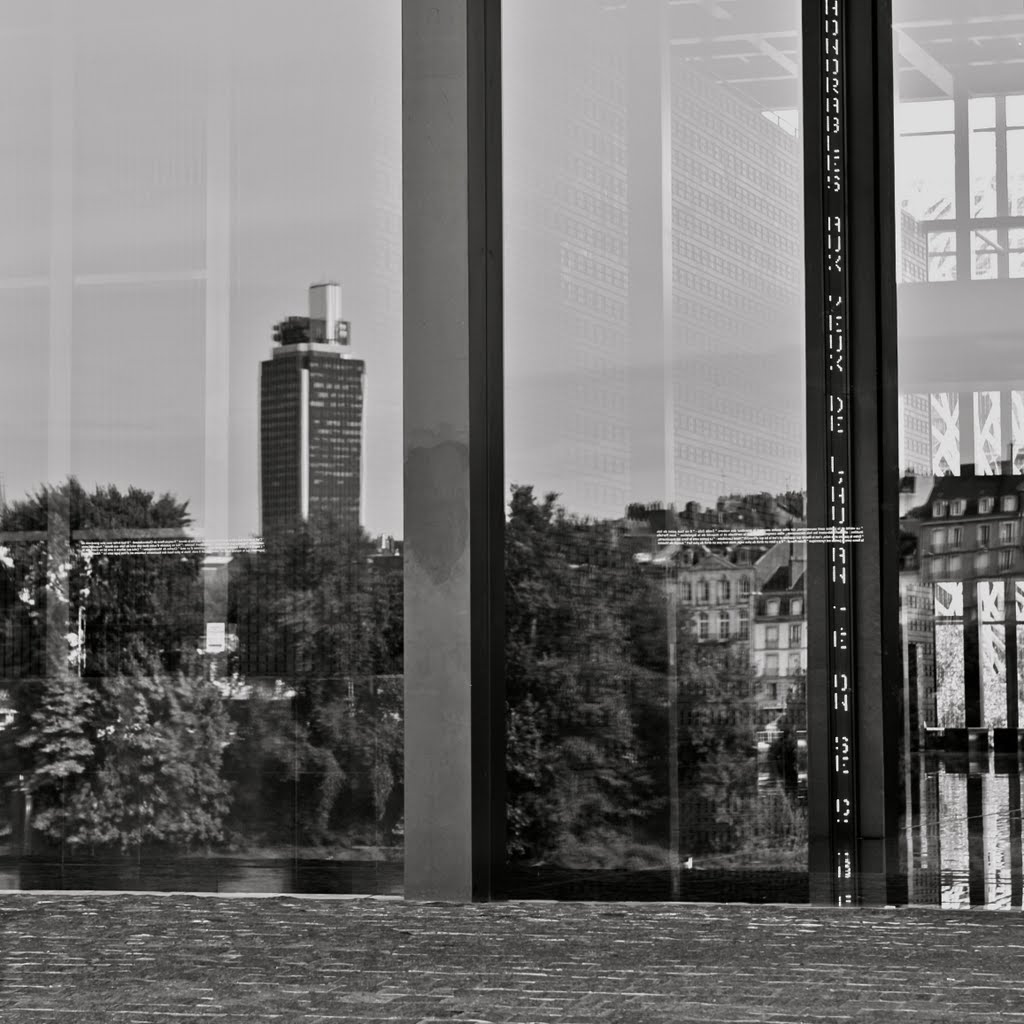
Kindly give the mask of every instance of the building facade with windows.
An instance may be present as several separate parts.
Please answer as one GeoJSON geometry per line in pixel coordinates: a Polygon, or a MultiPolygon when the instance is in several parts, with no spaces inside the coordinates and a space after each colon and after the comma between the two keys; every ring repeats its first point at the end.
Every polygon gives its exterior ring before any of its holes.
{"type": "Polygon", "coordinates": [[[749,650],[755,574],[750,550],[720,551],[704,549],[692,549],[679,553],[675,574],[675,586],[680,607],[687,611],[697,642],[726,643],[732,641],[745,645],[749,650]]]}
{"type": "Polygon", "coordinates": [[[768,722],[785,714],[789,697],[804,701],[802,689],[807,670],[807,616],[803,558],[793,558],[788,545],[781,545],[786,548],[787,560],[776,568],[760,587],[754,604],[751,654],[753,667],[758,677],[757,704],[762,722],[768,722]]]}
{"type": "Polygon", "coordinates": [[[287,318],[275,327],[274,338],[278,345],[271,359],[261,362],[260,391],[261,522],[264,532],[303,521],[317,520],[350,529],[360,525],[363,465],[363,410],[365,362],[349,356],[350,324],[341,318],[341,288],[333,282],[309,287],[309,316],[287,318]]]}

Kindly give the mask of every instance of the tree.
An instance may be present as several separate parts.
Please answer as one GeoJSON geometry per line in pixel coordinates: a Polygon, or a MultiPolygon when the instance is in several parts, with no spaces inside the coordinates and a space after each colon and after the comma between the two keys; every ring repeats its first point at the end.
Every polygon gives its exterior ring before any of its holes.
{"type": "MultiPolygon", "coordinates": [[[[402,785],[402,574],[376,566],[375,546],[364,532],[321,519],[308,523],[298,522],[267,537],[265,552],[240,559],[231,581],[231,605],[240,633],[239,669],[243,675],[281,678],[293,693],[288,744],[250,718],[245,749],[229,752],[232,763],[247,759],[269,766],[271,776],[291,782],[287,789],[274,785],[268,799],[295,803],[285,820],[293,821],[305,843],[325,843],[342,833],[370,832],[374,838],[386,838],[397,826],[402,785]]],[[[276,714],[254,703],[252,715],[276,714]]]]}
{"type": "MultiPolygon", "coordinates": [[[[58,734],[64,758],[54,758],[54,726],[65,723],[46,702],[18,742],[35,764],[28,789],[40,798],[35,808],[35,829],[51,839],[64,841],[70,848],[115,846],[125,849],[156,843],[184,847],[213,844],[223,838],[222,822],[227,809],[228,787],[220,774],[222,752],[229,739],[229,726],[217,689],[202,679],[157,675],[106,678],[87,699],[93,710],[101,706],[109,723],[96,727],[96,716],[77,716],[86,723],[69,743],[64,733],[58,734]]],[[[84,690],[85,682],[70,676],[56,694],[60,710],[84,690]]]]}
{"type": "Polygon", "coordinates": [[[217,689],[203,680],[195,651],[202,620],[198,555],[102,554],[91,558],[77,541],[86,530],[98,539],[122,539],[133,530],[166,530],[181,536],[189,522],[186,504],[137,489],[98,488],[88,494],[74,478],[5,507],[0,524],[10,539],[2,564],[3,624],[8,676],[14,676],[15,723],[0,735],[5,759],[16,764],[27,796],[31,798],[35,832],[71,847],[135,846],[149,841],[189,846],[219,839],[227,792],[220,776],[222,752],[228,737],[228,723],[217,689]]]}
{"type": "Polygon", "coordinates": [[[29,792],[61,791],[67,783],[84,774],[93,759],[94,749],[88,726],[95,697],[87,683],[72,672],[64,671],[45,678],[41,683],[36,704],[27,714],[28,722],[24,724],[16,741],[17,747],[27,755],[27,765],[31,768],[29,792]]]}
{"type": "Polygon", "coordinates": [[[741,849],[749,839],[749,822],[757,807],[754,676],[744,644],[698,644],[689,619],[670,601],[671,563],[636,563],[619,547],[612,524],[577,519],[563,512],[552,493],[538,501],[530,487],[513,487],[506,533],[506,651],[509,854],[515,857],[610,866],[635,862],[643,843],[667,853],[678,830],[684,853],[722,853],[741,849]],[[669,662],[669,628],[674,628],[675,663],[669,662]],[[675,680],[679,706],[669,703],[669,684],[675,680]],[[669,796],[679,792],[677,826],[669,796]]]}
{"type": "Polygon", "coordinates": [[[74,477],[59,486],[44,487],[29,497],[9,504],[0,516],[0,527],[9,537],[4,587],[5,667],[8,677],[37,676],[66,664],[69,653],[68,638],[84,634],[84,648],[79,654],[82,674],[100,677],[147,668],[155,661],[164,669],[175,670],[193,654],[202,625],[201,555],[189,553],[160,554],[146,553],[89,555],[76,538],[87,532],[95,539],[124,539],[133,531],[161,531],[182,537],[191,521],[186,503],[135,488],[99,487],[89,494],[74,477]]]}
{"type": "Polygon", "coordinates": [[[707,654],[691,642],[686,656],[680,659],[681,771],[684,797],[684,828],[688,834],[688,846],[693,854],[708,851],[719,852],[735,849],[743,840],[745,823],[756,795],[757,772],[755,738],[756,705],[753,697],[754,673],[744,655],[736,647],[709,648],[707,654]]]}
{"type": "Polygon", "coordinates": [[[660,705],[663,683],[648,665],[653,663],[650,614],[663,624],[665,618],[650,581],[616,550],[609,525],[572,519],[557,504],[553,493],[538,501],[529,487],[513,487],[505,536],[506,597],[507,785],[508,847],[511,855],[536,859],[557,858],[619,847],[641,834],[663,794],[648,773],[649,754],[637,729],[638,709],[660,705]],[[632,608],[634,620],[623,614],[632,608]]]}

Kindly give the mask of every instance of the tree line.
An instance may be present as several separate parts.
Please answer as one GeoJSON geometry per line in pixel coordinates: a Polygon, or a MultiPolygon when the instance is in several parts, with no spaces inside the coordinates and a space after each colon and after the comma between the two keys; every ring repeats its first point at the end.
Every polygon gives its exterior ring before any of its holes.
{"type": "MultiPolygon", "coordinates": [[[[38,842],[84,853],[104,849],[264,849],[297,842],[305,848],[400,845],[403,795],[402,580],[400,561],[383,559],[366,533],[323,522],[296,525],[267,536],[263,553],[235,555],[222,578],[213,577],[199,554],[92,554],[71,539],[80,531],[187,530],[188,506],[169,495],[107,487],[88,492],[72,479],[8,505],[0,515],[0,657],[15,721],[0,733],[0,778],[22,795],[38,842]],[[203,649],[204,603],[213,601],[237,630],[234,648],[211,656],[203,649]]],[[[607,866],[658,864],[664,860],[670,821],[670,773],[677,773],[683,855],[729,853],[800,840],[790,745],[774,749],[782,795],[767,817],[758,794],[753,673],[743,647],[699,644],[685,613],[672,614],[664,571],[635,561],[617,539],[615,524],[570,517],[551,496],[514,486],[506,525],[507,854],[528,862],[607,866]],[[670,704],[666,679],[677,682],[678,700],[670,704]],[[669,734],[679,741],[670,757],[669,734]]]]}

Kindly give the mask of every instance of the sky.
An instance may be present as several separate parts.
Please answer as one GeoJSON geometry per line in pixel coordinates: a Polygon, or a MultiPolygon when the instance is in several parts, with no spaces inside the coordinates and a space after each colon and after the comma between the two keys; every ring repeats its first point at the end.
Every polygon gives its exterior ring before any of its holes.
{"type": "MultiPolygon", "coordinates": [[[[272,325],[287,316],[305,314],[307,286],[325,279],[341,282],[344,316],[352,322],[352,354],[366,361],[364,523],[371,533],[402,535],[401,98],[401,13],[399,0],[19,0],[0,6],[0,188],[0,472],[9,501],[69,472],[87,484],[134,485],[188,499],[196,524],[211,536],[245,537],[258,531],[258,364],[272,354],[272,325]]],[[[679,338],[668,362],[644,365],[629,351],[598,362],[566,336],[565,319],[547,301],[567,281],[557,262],[566,245],[511,226],[506,237],[506,460],[508,480],[560,491],[583,514],[621,514],[622,499],[588,501],[581,484],[593,459],[618,459],[609,424],[599,424],[582,448],[570,435],[572,384],[588,373],[595,391],[621,392],[623,367],[657,394],[669,369],[683,381],[702,372],[710,383],[684,410],[712,420],[724,399],[789,411],[802,433],[801,385],[803,337],[799,328],[778,349],[763,336],[734,337],[718,351],[697,352],[690,338],[679,338]],[[544,278],[540,291],[522,285],[533,268],[544,278]]],[[[506,201],[532,205],[532,225],[542,224],[548,199],[576,174],[560,134],[577,85],[559,54],[618,45],[614,21],[584,39],[580,26],[594,25],[592,0],[517,0],[505,11],[506,201]]],[[[707,477],[714,492],[762,489],[736,460],[707,477]]],[[[795,457],[785,479],[802,480],[801,458],[795,457]]],[[[792,0],[772,0],[780,10],[798,9],[792,0]]],[[[610,251],[587,254],[612,264],[610,251]]],[[[657,117],[631,108],[631,118],[657,117]]],[[[634,235],[631,245],[657,243],[634,235]]]]}
{"type": "Polygon", "coordinates": [[[366,361],[365,522],[373,532],[401,535],[400,15],[398,2],[335,0],[155,3],[148,0],[90,0],[75,4],[0,4],[0,220],[6,227],[0,235],[0,470],[9,501],[51,479],[61,461],[48,454],[56,405],[69,406],[70,457],[62,462],[86,484],[134,485],[187,498],[197,525],[242,537],[258,531],[258,363],[272,354],[272,325],[287,316],[306,314],[308,285],[326,279],[342,283],[343,314],[354,326],[351,354],[366,361]],[[48,283],[73,276],[69,332],[62,333],[48,283]],[[205,454],[222,446],[227,435],[227,465],[208,480],[205,454]],[[70,396],[55,395],[51,361],[70,370],[70,396]],[[71,75],[54,70],[60,53],[70,54],[71,75]]]}

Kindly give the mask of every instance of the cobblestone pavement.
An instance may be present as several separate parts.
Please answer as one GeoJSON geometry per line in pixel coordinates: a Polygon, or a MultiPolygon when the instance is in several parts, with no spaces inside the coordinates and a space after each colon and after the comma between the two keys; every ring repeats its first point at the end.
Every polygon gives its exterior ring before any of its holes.
{"type": "Polygon", "coordinates": [[[176,1024],[193,1021],[293,1024],[320,1022],[462,1022],[466,1024],[670,1024],[694,1021],[764,1022],[1024,1021],[1024,915],[1008,912],[916,910],[840,910],[770,906],[577,903],[418,904],[386,899],[277,899],[131,895],[3,894],[0,898],[0,1019],[6,1024],[176,1024]]]}

